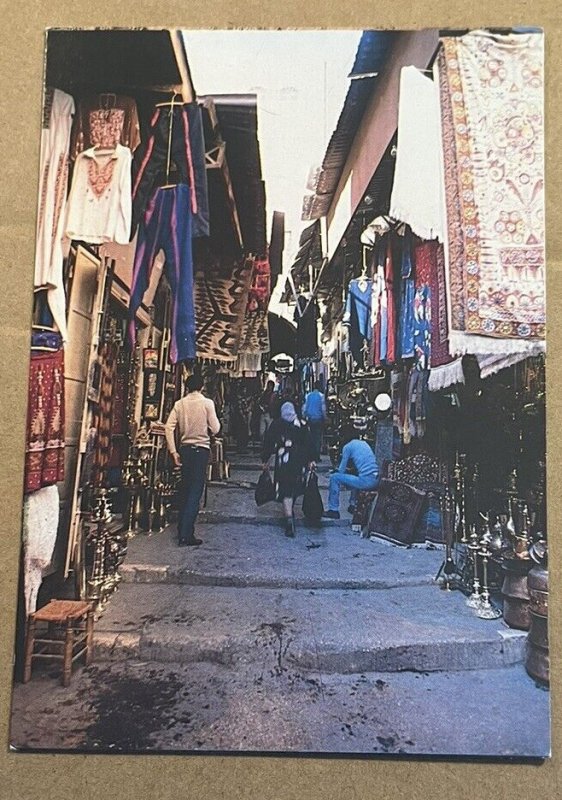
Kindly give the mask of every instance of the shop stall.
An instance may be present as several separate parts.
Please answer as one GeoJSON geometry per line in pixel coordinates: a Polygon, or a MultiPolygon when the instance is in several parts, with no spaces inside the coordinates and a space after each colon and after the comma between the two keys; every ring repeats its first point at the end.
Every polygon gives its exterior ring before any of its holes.
{"type": "MultiPolygon", "coordinates": [[[[100,609],[119,580],[118,570],[132,535],[163,530],[174,513],[177,480],[164,443],[164,423],[189,374],[200,372],[228,432],[227,395],[238,381],[261,380],[262,361],[269,351],[268,306],[270,294],[270,272],[265,234],[265,191],[261,173],[255,96],[196,97],[181,33],[174,30],[134,31],[52,31],[48,37],[41,158],[41,187],[38,217],[25,488],[23,604],[27,614],[54,595],[93,600],[100,609]]],[[[229,472],[221,438],[214,442],[208,478],[223,480],[229,472]]]]}
{"type": "MultiPolygon", "coordinates": [[[[296,331],[305,331],[306,313],[321,321],[321,359],[327,376],[332,458],[338,462],[340,430],[349,423],[376,451],[382,477],[377,493],[362,507],[359,522],[364,532],[403,545],[444,546],[443,586],[463,588],[481,617],[493,618],[501,613],[489,598],[530,569],[533,542],[545,539],[545,322],[542,70],[542,37],[541,33],[476,31],[457,35],[403,37],[364,99],[364,116],[350,135],[351,113],[360,117],[357,97],[348,97],[326,155],[315,195],[305,198],[303,219],[317,219],[306,231],[283,299],[295,302],[296,331]],[[386,125],[389,137],[369,180],[364,177],[370,130],[375,138],[386,125]],[[342,227],[341,214],[348,172],[352,177],[351,215],[342,227]],[[395,127],[381,117],[384,94],[387,114],[393,97],[395,127]],[[362,193],[353,201],[353,182],[361,166],[362,193]],[[401,58],[409,47],[412,60],[401,58]],[[321,226],[328,223],[327,242],[321,226]]],[[[364,35],[352,76],[374,46],[364,35]]]]}

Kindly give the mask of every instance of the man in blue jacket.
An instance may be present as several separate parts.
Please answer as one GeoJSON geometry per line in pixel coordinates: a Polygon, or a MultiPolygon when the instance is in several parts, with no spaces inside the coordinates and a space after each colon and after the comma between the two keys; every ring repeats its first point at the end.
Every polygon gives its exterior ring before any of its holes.
{"type": "Polygon", "coordinates": [[[330,476],[329,489],[328,510],[324,513],[324,518],[331,519],[340,519],[339,507],[340,503],[340,490],[342,486],[352,490],[352,505],[354,494],[359,490],[367,490],[371,491],[377,488],[379,481],[379,469],[375,455],[371,447],[366,441],[358,439],[355,431],[350,431],[345,438],[349,440],[343,447],[341,460],[337,471],[330,476]],[[348,466],[354,466],[355,475],[346,472],[348,466]]]}
{"type": "Polygon", "coordinates": [[[313,391],[307,393],[302,409],[303,416],[307,422],[309,427],[316,462],[321,461],[321,452],[323,429],[326,418],[326,403],[324,394],[321,391],[321,386],[319,382],[315,382],[313,391]]]}

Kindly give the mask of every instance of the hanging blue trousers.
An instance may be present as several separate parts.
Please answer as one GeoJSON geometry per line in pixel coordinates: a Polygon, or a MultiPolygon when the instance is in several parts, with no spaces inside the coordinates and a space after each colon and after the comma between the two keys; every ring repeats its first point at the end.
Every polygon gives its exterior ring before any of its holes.
{"type": "Polygon", "coordinates": [[[196,352],[195,336],[196,331],[194,300],[192,242],[192,219],[190,187],[183,183],[169,188],[158,188],[151,199],[144,218],[140,223],[135,255],[129,312],[129,334],[133,344],[135,340],[135,316],[149,283],[155,259],[160,250],[164,250],[165,260],[164,269],[172,294],[170,357],[172,363],[195,358],[196,352]]]}

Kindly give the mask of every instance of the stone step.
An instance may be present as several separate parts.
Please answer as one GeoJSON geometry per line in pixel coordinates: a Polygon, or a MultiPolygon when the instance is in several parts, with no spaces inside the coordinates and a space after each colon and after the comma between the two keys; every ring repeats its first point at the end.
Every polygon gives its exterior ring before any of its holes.
{"type": "Polygon", "coordinates": [[[329,673],[399,672],[407,670],[423,672],[487,669],[509,666],[523,661],[526,634],[509,630],[501,621],[481,621],[467,608],[462,594],[441,592],[436,586],[400,588],[383,591],[235,589],[231,588],[140,585],[122,584],[96,625],[94,655],[97,660],[137,659],[165,663],[214,663],[239,670],[243,663],[263,663],[263,670],[282,670],[286,667],[329,673]]]}
{"type": "Polygon", "coordinates": [[[176,584],[284,588],[335,588],[380,589],[431,584],[443,558],[443,551],[423,548],[401,548],[384,541],[363,539],[346,528],[337,527],[305,528],[300,521],[297,525],[297,535],[293,540],[286,537],[280,524],[268,525],[266,520],[259,524],[247,524],[229,520],[222,523],[209,523],[199,527],[198,532],[204,543],[200,547],[179,548],[176,543],[176,534],[172,527],[158,534],[138,535],[129,542],[127,557],[120,571],[124,583],[176,584]]]}

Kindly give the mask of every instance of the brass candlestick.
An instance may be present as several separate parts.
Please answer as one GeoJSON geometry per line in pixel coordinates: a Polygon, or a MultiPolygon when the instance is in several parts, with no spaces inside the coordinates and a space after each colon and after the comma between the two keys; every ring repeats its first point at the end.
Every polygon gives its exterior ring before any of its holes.
{"type": "Polygon", "coordinates": [[[493,607],[490,601],[490,597],[488,583],[488,563],[490,555],[489,543],[491,536],[489,528],[480,540],[480,547],[479,554],[482,560],[483,570],[483,583],[480,603],[476,609],[476,614],[479,618],[486,619],[496,619],[502,616],[502,612],[493,607]]]}
{"type": "Polygon", "coordinates": [[[481,602],[480,585],[478,566],[478,555],[480,547],[475,525],[471,525],[470,542],[468,548],[471,554],[473,569],[473,587],[471,595],[466,599],[466,605],[472,608],[478,608],[481,602]]]}
{"type": "Polygon", "coordinates": [[[457,454],[454,471],[456,502],[456,508],[458,517],[455,521],[455,535],[461,534],[459,541],[464,544],[468,544],[468,539],[466,535],[465,512],[465,455],[457,454]]]}
{"type": "Polygon", "coordinates": [[[527,504],[523,502],[519,502],[519,510],[521,522],[521,530],[519,534],[515,534],[514,539],[514,557],[521,560],[525,560],[529,559],[529,547],[530,543],[529,524],[529,516],[527,504]]]}

